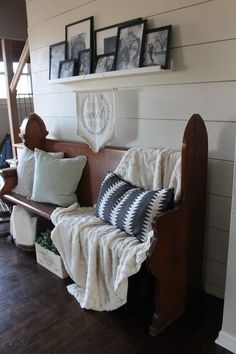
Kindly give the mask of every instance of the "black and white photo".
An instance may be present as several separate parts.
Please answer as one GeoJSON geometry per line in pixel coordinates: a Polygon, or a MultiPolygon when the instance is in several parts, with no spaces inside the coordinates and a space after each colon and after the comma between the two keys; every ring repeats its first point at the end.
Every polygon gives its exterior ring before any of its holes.
{"type": "Polygon", "coordinates": [[[96,47],[95,51],[97,56],[115,52],[116,42],[118,28],[117,26],[113,26],[103,29],[104,30],[95,31],[95,39],[96,47]]]}
{"type": "Polygon", "coordinates": [[[95,55],[97,56],[114,53],[116,48],[116,42],[118,30],[118,28],[131,23],[141,20],[140,18],[136,18],[131,20],[116,24],[96,30],[95,33],[95,55]]]}
{"type": "Polygon", "coordinates": [[[93,25],[93,17],[90,17],[83,20],[67,25],[65,30],[66,32],[67,54],[67,59],[78,59],[79,53],[84,50],[88,49],[92,49],[92,45],[93,25]]]}
{"type": "Polygon", "coordinates": [[[61,61],[65,60],[66,52],[66,42],[64,41],[49,46],[49,80],[58,78],[59,65],[60,61],[61,61]]]}
{"type": "Polygon", "coordinates": [[[97,58],[96,68],[95,69],[95,73],[99,73],[111,71],[113,70],[114,60],[114,54],[109,54],[107,55],[102,55],[97,58]]]}
{"type": "Polygon", "coordinates": [[[75,59],[68,59],[70,60],[65,60],[60,62],[59,67],[59,71],[58,76],[59,78],[63,78],[70,77],[75,75],[76,61],[75,59]]]}
{"type": "Polygon", "coordinates": [[[91,51],[89,48],[88,50],[84,50],[79,53],[78,62],[78,75],[86,75],[91,73],[91,51]]]}
{"type": "Polygon", "coordinates": [[[171,30],[171,25],[166,26],[146,31],[145,40],[145,44],[143,62],[143,66],[149,66],[160,65],[164,69],[168,69],[169,57],[170,40],[171,30]]]}
{"type": "Polygon", "coordinates": [[[123,70],[137,68],[140,66],[141,57],[143,46],[143,42],[144,34],[145,30],[146,20],[143,20],[136,23],[124,26],[119,28],[118,31],[116,49],[115,66],[115,70],[123,70]]]}

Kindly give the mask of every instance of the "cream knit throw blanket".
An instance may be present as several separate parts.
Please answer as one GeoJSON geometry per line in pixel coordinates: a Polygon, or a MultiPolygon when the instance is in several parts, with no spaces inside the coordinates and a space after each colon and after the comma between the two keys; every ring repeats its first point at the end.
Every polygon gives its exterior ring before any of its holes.
{"type": "MultiPolygon", "coordinates": [[[[110,225],[106,224],[94,215],[94,208],[82,208],[76,203],[67,208],[57,208],[52,215],[52,222],[56,225],[51,236],[62,258],[68,273],[75,283],[67,287],[69,292],[74,296],[83,308],[101,311],[108,311],[113,310],[125,304],[127,300],[128,278],[139,271],[149,248],[152,235],[152,230],[148,233],[146,241],[143,243],[110,225]]],[[[124,156],[115,172],[133,184],[149,189],[156,189],[170,186],[176,189],[175,199],[178,200],[180,195],[180,154],[168,150],[152,149],[131,149],[124,156]]]]}
{"type": "Polygon", "coordinates": [[[181,155],[179,151],[174,151],[167,149],[141,148],[131,148],[125,154],[114,172],[126,180],[135,185],[142,188],[155,190],[165,188],[174,188],[175,198],[176,204],[179,200],[181,195],[181,155]]]}

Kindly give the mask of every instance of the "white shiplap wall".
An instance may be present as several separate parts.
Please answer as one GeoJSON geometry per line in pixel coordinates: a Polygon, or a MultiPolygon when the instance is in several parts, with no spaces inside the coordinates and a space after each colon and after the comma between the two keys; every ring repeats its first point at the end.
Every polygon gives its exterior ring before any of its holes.
{"type": "Polygon", "coordinates": [[[209,162],[204,277],[206,291],[223,297],[227,256],[227,248],[229,232],[235,135],[236,131],[236,112],[235,108],[236,86],[236,0],[211,0],[207,1],[197,0],[74,0],[26,0],[27,8],[32,67],[35,110],[45,121],[51,137],[62,139],[79,140],[75,134],[76,114],[74,90],[84,90],[98,88],[118,88],[117,95],[117,137],[111,144],[125,146],[164,146],[172,148],[180,148],[183,131],[187,120],[193,112],[200,113],[205,120],[209,137],[209,162]],[[48,79],[48,45],[64,40],[65,25],[90,16],[94,16],[95,29],[137,17],[147,17],[150,28],[173,24],[171,57],[173,61],[173,71],[142,76],[116,78],[66,84],[49,84],[48,79]]]}

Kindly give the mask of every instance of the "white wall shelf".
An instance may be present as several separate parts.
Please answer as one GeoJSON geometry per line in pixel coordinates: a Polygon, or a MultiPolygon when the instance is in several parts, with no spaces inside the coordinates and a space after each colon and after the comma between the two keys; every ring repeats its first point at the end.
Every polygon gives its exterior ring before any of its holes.
{"type": "Polygon", "coordinates": [[[149,67],[144,67],[133,69],[114,71],[107,72],[101,73],[95,73],[86,75],[67,77],[69,78],[62,78],[50,80],[49,79],[49,83],[56,84],[71,83],[79,81],[84,81],[102,79],[106,79],[111,78],[128,76],[135,75],[146,75],[155,73],[160,72],[173,71],[170,69],[166,70],[162,70],[160,66],[151,66],[149,67]]]}

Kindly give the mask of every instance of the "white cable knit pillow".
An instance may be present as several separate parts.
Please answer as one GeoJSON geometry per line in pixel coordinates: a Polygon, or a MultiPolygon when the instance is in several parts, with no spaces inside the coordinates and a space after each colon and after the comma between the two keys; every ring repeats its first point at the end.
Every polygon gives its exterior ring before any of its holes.
{"type": "MultiPolygon", "coordinates": [[[[35,160],[34,151],[31,150],[25,146],[24,146],[22,154],[17,167],[17,183],[16,187],[12,190],[13,192],[21,195],[29,199],[31,198],[33,187],[34,178],[35,160]]],[[[61,152],[57,152],[59,153],[49,153],[52,155],[58,158],[63,158],[65,153],[61,152]]]]}

